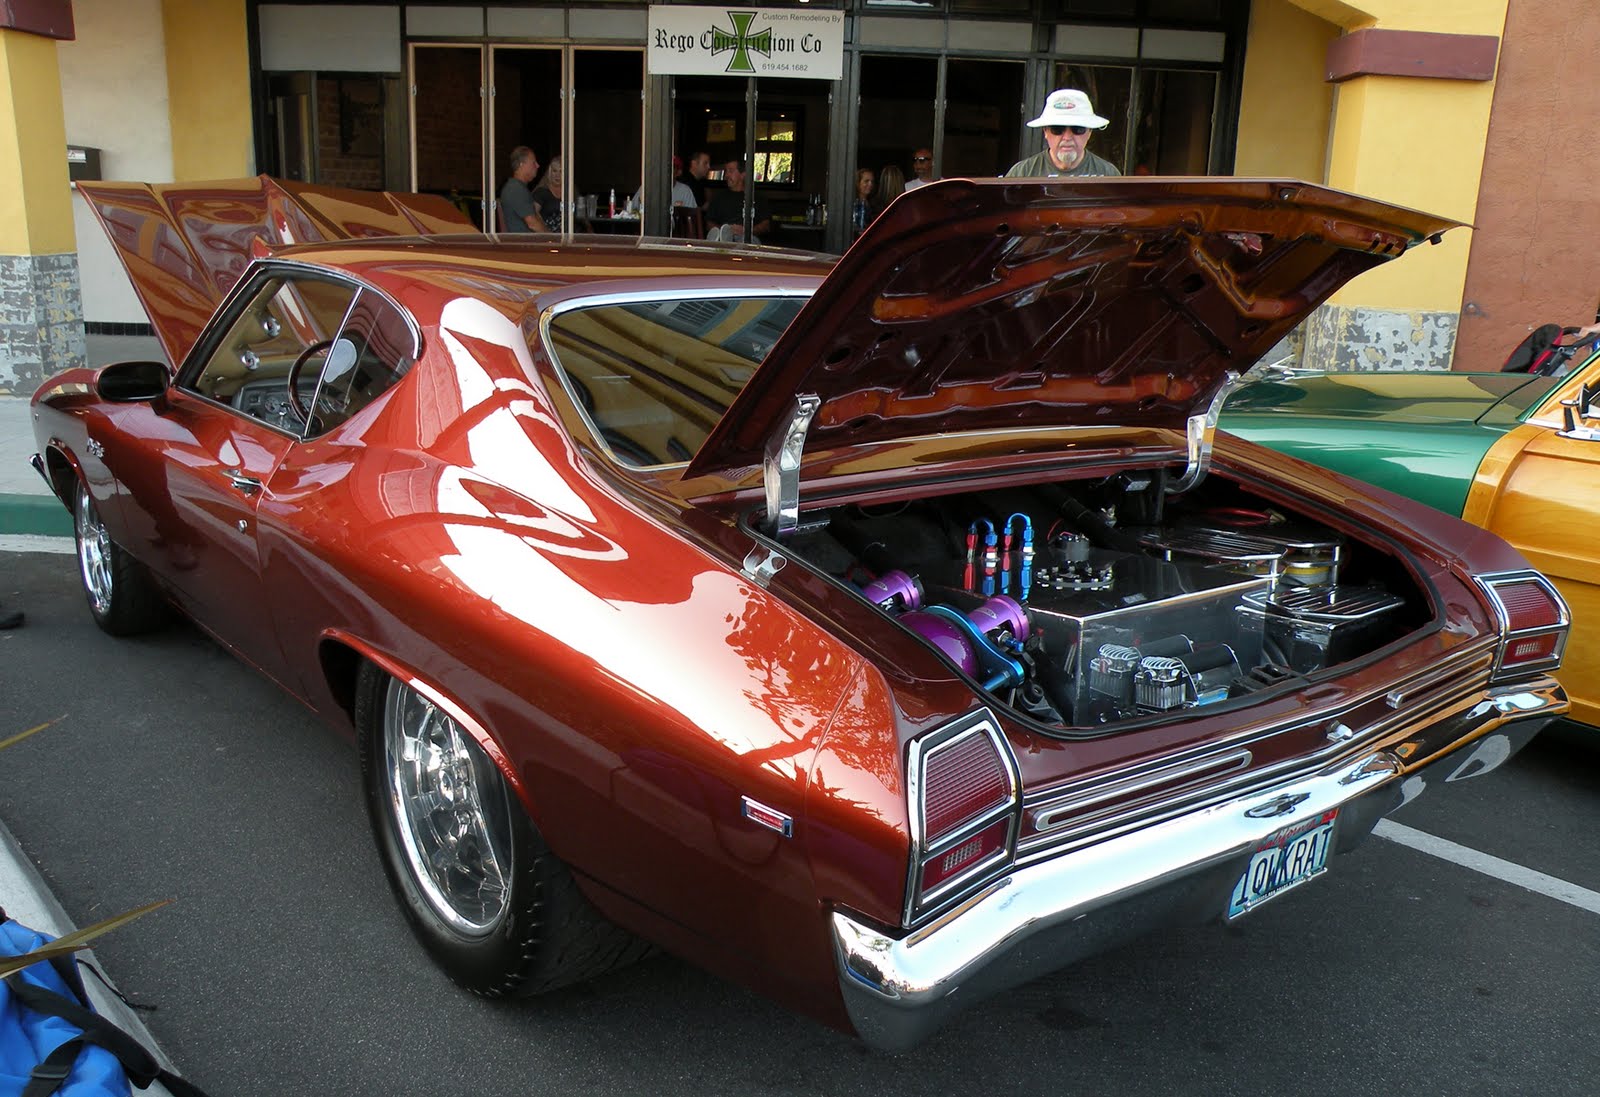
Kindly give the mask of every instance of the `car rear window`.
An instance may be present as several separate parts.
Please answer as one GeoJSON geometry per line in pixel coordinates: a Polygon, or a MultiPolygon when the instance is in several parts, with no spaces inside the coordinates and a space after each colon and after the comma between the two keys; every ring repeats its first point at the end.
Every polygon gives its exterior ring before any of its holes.
{"type": "Polygon", "coordinates": [[[568,309],[553,318],[548,327],[549,352],[563,380],[594,434],[616,459],[631,466],[654,466],[687,462],[805,302],[802,296],[760,297],[701,296],[611,303],[568,309]]]}

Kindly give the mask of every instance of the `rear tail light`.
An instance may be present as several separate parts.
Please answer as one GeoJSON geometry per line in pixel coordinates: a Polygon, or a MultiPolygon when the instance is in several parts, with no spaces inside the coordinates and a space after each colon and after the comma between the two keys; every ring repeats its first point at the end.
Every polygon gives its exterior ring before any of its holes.
{"type": "Polygon", "coordinates": [[[947,904],[1011,864],[1014,855],[1020,806],[1020,789],[1015,760],[989,713],[981,712],[912,744],[908,768],[908,789],[911,801],[912,855],[906,912],[907,924],[947,904]]]}
{"type": "Polygon", "coordinates": [[[1479,577],[1479,581],[1487,593],[1499,619],[1502,637],[1501,648],[1496,668],[1496,677],[1524,674],[1531,671],[1552,670],[1560,665],[1568,633],[1570,615],[1566,605],[1549,580],[1533,570],[1479,577]]]}

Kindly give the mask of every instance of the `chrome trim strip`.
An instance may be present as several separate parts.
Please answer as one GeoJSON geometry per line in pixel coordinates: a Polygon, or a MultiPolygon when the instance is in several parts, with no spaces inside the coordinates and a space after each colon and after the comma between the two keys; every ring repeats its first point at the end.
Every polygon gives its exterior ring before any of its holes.
{"type": "Polygon", "coordinates": [[[1106,782],[1102,779],[1096,780],[1089,791],[1041,806],[1030,806],[1036,832],[1044,832],[1059,825],[1061,816],[1082,811],[1094,804],[1220,770],[1230,772],[1247,767],[1252,759],[1252,753],[1246,749],[1153,770],[1125,780],[1106,782]]]}
{"type": "Polygon", "coordinates": [[[1481,659],[1491,662],[1498,656],[1499,636],[1486,635],[1448,657],[1435,666],[1404,679],[1385,694],[1385,703],[1392,709],[1407,707],[1418,698],[1438,690],[1443,680],[1462,672],[1461,665],[1470,665],[1481,659]]]}
{"type": "MultiPolygon", "coordinates": [[[[841,997],[857,1033],[869,1046],[900,1052],[920,1042],[957,1010],[1066,965],[1102,947],[1133,923],[1176,923],[1191,914],[1197,896],[1214,895],[1218,914],[1255,849],[1275,834],[1337,809],[1336,850],[1347,850],[1372,830],[1378,819],[1431,786],[1436,770],[1408,765],[1388,749],[1358,752],[1333,765],[1008,873],[927,924],[897,937],[838,909],[829,916],[841,997]],[[1288,800],[1295,801],[1290,814],[1255,817],[1278,810],[1288,800]]],[[[1548,678],[1538,689],[1480,696],[1465,712],[1433,729],[1442,743],[1440,784],[1482,775],[1513,755],[1548,718],[1566,709],[1566,695],[1548,678]]]]}

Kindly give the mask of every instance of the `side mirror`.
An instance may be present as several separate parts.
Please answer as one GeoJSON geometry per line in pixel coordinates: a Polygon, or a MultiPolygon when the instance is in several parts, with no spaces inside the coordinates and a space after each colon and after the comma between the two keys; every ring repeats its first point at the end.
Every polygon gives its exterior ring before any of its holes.
{"type": "Polygon", "coordinates": [[[165,363],[152,361],[130,361],[111,364],[101,369],[95,381],[96,392],[102,399],[112,402],[142,402],[153,401],[164,394],[170,383],[170,374],[165,363]]]}

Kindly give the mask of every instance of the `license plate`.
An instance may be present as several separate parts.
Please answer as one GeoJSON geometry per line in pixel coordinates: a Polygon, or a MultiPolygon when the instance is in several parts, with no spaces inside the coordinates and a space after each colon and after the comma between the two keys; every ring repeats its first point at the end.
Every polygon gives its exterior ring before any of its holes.
{"type": "Polygon", "coordinates": [[[1309,880],[1325,871],[1337,809],[1332,809],[1316,819],[1280,831],[1262,842],[1253,854],[1249,866],[1234,888],[1227,913],[1229,919],[1236,918],[1269,900],[1309,880]]]}

